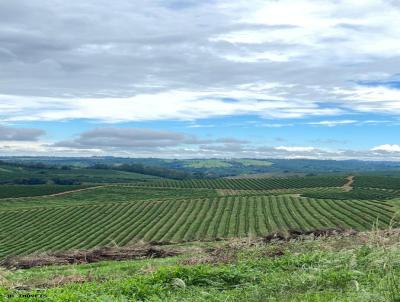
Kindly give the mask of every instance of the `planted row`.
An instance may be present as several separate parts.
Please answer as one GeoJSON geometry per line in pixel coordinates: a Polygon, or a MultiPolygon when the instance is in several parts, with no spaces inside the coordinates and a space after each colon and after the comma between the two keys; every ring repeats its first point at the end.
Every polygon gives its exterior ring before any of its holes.
{"type": "Polygon", "coordinates": [[[389,189],[400,190],[400,177],[377,176],[374,176],[361,175],[355,177],[353,186],[356,187],[363,187],[374,188],[389,189]]]}
{"type": "Polygon", "coordinates": [[[45,185],[0,185],[0,198],[10,198],[34,196],[40,196],[53,194],[70,191],[89,187],[88,186],[78,185],[57,185],[47,184],[45,185]]]}
{"type": "Polygon", "coordinates": [[[356,188],[352,190],[347,192],[325,192],[321,191],[317,192],[308,192],[302,193],[302,196],[306,197],[324,199],[331,199],[348,200],[352,199],[365,200],[384,200],[393,199],[400,196],[399,192],[380,189],[370,188],[356,188]]]}
{"type": "Polygon", "coordinates": [[[318,176],[314,177],[299,177],[277,178],[253,178],[231,179],[213,179],[191,180],[180,181],[164,180],[142,183],[137,184],[139,185],[148,187],[177,188],[198,188],[221,189],[246,190],[267,190],[278,189],[301,188],[333,187],[339,187],[344,185],[347,181],[344,177],[322,176],[318,176]]]}
{"type": "Polygon", "coordinates": [[[335,228],[364,230],[369,229],[378,221],[380,227],[385,227],[391,222],[394,212],[391,206],[385,203],[359,200],[343,201],[327,199],[323,200],[285,196],[228,196],[224,197],[190,199],[146,200],[129,202],[50,207],[39,207],[23,209],[0,210],[0,258],[8,255],[27,254],[40,251],[52,251],[74,249],[84,249],[107,245],[126,245],[139,240],[149,241],[174,242],[198,240],[212,240],[218,238],[253,236],[264,236],[272,232],[294,229],[306,231],[314,229],[335,228]]]}

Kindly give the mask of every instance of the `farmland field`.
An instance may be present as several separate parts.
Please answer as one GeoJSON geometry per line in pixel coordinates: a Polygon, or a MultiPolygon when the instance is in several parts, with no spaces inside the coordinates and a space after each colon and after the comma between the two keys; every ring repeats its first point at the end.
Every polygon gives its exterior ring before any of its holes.
{"type": "Polygon", "coordinates": [[[158,177],[136,173],[129,172],[109,169],[100,169],[76,167],[67,166],[66,170],[61,167],[51,166],[45,166],[23,165],[0,162],[0,184],[9,184],[17,182],[18,183],[28,180],[33,179],[41,181],[45,183],[51,182],[53,179],[66,180],[72,179],[78,182],[83,183],[126,183],[141,180],[139,181],[154,180],[158,178],[158,177]]]}
{"type": "Polygon", "coordinates": [[[189,160],[185,161],[185,165],[186,167],[195,168],[220,168],[231,167],[231,164],[225,161],[221,160],[215,160],[209,159],[211,160],[189,160]]]}
{"type": "MultiPolygon", "coordinates": [[[[287,289],[282,280],[303,291],[321,294],[321,282],[336,292],[353,287],[355,280],[365,289],[373,276],[374,284],[368,287],[371,292],[376,290],[375,282],[381,279],[382,268],[369,269],[370,247],[376,244],[377,232],[383,233],[397,227],[400,196],[396,178],[376,176],[326,176],[271,178],[214,178],[175,180],[143,176],[126,172],[127,179],[122,182],[122,173],[98,169],[88,169],[78,178],[92,181],[75,186],[47,184],[39,185],[0,184],[0,290],[0,300],[15,295],[10,301],[20,301],[18,295],[44,293],[49,301],[95,301],[98,294],[104,294],[106,301],[140,301],[169,301],[175,294],[177,302],[185,292],[189,297],[186,301],[198,301],[199,294],[188,295],[194,289],[202,293],[209,291],[208,279],[215,287],[215,300],[207,298],[200,301],[222,301],[229,291],[230,301],[265,301],[254,297],[242,296],[243,291],[250,283],[261,288],[269,296],[282,297],[282,291],[287,289]],[[179,278],[188,288],[177,291],[173,278],[179,278]],[[164,256],[169,251],[178,251],[179,257],[164,256]],[[294,236],[312,233],[297,241],[294,236]],[[310,280],[304,283],[304,267],[310,280]],[[221,291],[221,285],[224,281],[228,287],[221,291]],[[337,272],[338,265],[347,272],[337,272]],[[137,251],[138,255],[130,254],[129,250],[137,251]],[[153,274],[159,264],[163,267],[153,274]],[[87,264],[70,265],[82,261],[87,264]],[[359,246],[370,241],[366,247],[359,246]]],[[[374,258],[381,259],[380,253],[388,253],[387,236],[383,251],[374,248],[374,258]]],[[[391,239],[391,255],[398,256],[396,242],[391,239]]]]}
{"type": "MultiPolygon", "coordinates": [[[[206,240],[237,237],[258,237],[277,232],[285,232],[289,230],[303,231],[328,228],[368,230],[376,226],[382,229],[392,224],[396,209],[392,202],[379,201],[381,195],[376,195],[377,189],[363,190],[361,196],[358,188],[346,193],[341,187],[349,181],[344,177],[296,177],[275,179],[220,179],[208,180],[140,182],[128,185],[108,185],[58,196],[20,198],[19,200],[7,199],[0,200],[0,257],[11,255],[29,254],[40,251],[54,251],[74,249],[84,249],[115,244],[119,246],[129,245],[138,241],[159,242],[176,242],[206,240]],[[371,198],[366,198],[367,193],[372,191],[371,198]],[[304,197],[298,194],[308,195],[315,198],[304,197]]],[[[397,193],[391,192],[383,196],[394,199],[397,193]]]]}
{"type": "Polygon", "coordinates": [[[322,200],[276,196],[256,197],[231,197],[195,199],[149,200],[133,202],[109,203],[91,205],[48,207],[40,207],[21,210],[2,210],[0,220],[2,227],[0,235],[0,256],[31,253],[37,251],[79,249],[112,244],[125,245],[141,240],[150,241],[173,241],[212,240],[218,238],[257,236],[262,236],[276,231],[293,229],[304,230],[335,228],[364,230],[371,229],[378,219],[381,227],[388,226],[394,213],[392,206],[384,203],[354,200],[350,203],[346,201],[322,200]]]}
{"type": "Polygon", "coordinates": [[[12,198],[32,196],[37,196],[55,194],[74,190],[83,189],[90,186],[76,185],[2,185],[0,188],[0,199],[5,198],[12,198]]]}
{"type": "Polygon", "coordinates": [[[355,178],[354,187],[368,187],[372,188],[391,189],[400,190],[400,177],[377,176],[372,176],[362,175],[355,178]]]}
{"type": "Polygon", "coordinates": [[[239,163],[245,166],[263,166],[268,167],[272,165],[273,165],[273,163],[269,161],[262,160],[248,159],[236,159],[238,160],[234,160],[234,162],[239,163]]]}
{"type": "Polygon", "coordinates": [[[348,192],[339,191],[317,190],[316,191],[308,190],[304,193],[302,193],[302,196],[307,197],[325,199],[336,199],[345,200],[351,199],[374,200],[384,200],[396,198],[400,194],[399,191],[392,190],[388,190],[372,188],[356,188],[348,192]]]}
{"type": "Polygon", "coordinates": [[[143,183],[141,185],[149,187],[183,188],[198,188],[221,189],[248,190],[267,190],[278,189],[301,188],[328,187],[339,187],[344,185],[347,180],[343,177],[293,177],[289,178],[254,178],[232,179],[213,179],[193,180],[177,181],[163,180],[143,183]]]}

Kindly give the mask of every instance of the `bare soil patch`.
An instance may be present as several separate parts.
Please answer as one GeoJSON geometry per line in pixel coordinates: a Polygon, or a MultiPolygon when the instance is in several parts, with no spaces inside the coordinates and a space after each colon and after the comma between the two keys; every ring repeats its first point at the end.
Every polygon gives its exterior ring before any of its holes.
{"type": "Polygon", "coordinates": [[[358,232],[353,230],[347,230],[332,228],[326,229],[317,229],[305,231],[301,230],[289,230],[286,232],[278,232],[270,234],[263,238],[264,242],[279,241],[285,241],[293,239],[297,239],[302,236],[323,237],[328,237],[340,235],[351,236],[358,234],[358,232]]]}
{"type": "Polygon", "coordinates": [[[149,246],[131,247],[120,247],[116,248],[112,247],[107,247],[89,250],[81,250],[60,252],[41,254],[37,254],[26,256],[21,256],[9,257],[3,260],[0,264],[2,266],[9,269],[29,269],[27,268],[55,265],[78,264],[91,263],[108,260],[126,260],[152,258],[161,258],[173,256],[180,254],[178,250],[170,248],[163,248],[147,245],[149,246]]]}
{"type": "Polygon", "coordinates": [[[347,182],[344,184],[342,188],[343,188],[345,192],[349,192],[349,191],[353,190],[354,176],[350,175],[351,176],[346,177],[347,182]]]}

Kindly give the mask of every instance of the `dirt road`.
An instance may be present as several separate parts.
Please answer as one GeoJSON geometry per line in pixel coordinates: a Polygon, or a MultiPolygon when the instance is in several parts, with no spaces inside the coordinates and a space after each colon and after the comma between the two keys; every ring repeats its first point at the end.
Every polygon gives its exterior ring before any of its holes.
{"type": "Polygon", "coordinates": [[[354,177],[355,176],[351,175],[347,177],[346,178],[347,182],[343,185],[343,189],[347,192],[351,191],[352,190],[353,190],[354,177]]]}

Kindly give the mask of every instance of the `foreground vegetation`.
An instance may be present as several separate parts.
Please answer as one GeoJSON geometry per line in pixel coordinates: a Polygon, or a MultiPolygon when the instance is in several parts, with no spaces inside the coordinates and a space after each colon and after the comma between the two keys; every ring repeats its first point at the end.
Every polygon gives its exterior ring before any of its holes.
{"type": "Polygon", "coordinates": [[[183,254],[177,257],[116,262],[112,261],[81,265],[57,266],[12,271],[0,270],[0,299],[11,301],[26,301],[23,296],[30,296],[29,301],[226,301],[317,301],[321,302],[336,301],[389,301],[394,302],[400,300],[400,241],[399,230],[377,231],[357,234],[347,233],[329,237],[300,237],[295,240],[266,242],[246,239],[241,241],[198,243],[176,246],[183,254]]]}

